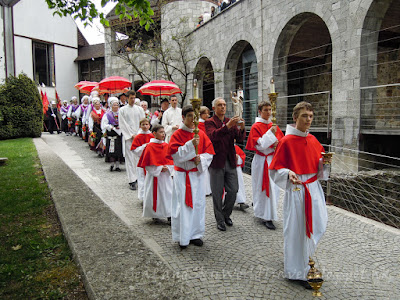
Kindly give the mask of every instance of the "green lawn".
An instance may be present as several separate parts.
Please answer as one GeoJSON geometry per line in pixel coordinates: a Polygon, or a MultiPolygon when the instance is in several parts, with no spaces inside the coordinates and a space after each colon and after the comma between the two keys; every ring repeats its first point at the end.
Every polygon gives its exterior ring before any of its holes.
{"type": "Polygon", "coordinates": [[[43,174],[36,150],[31,138],[0,141],[0,157],[8,157],[8,162],[0,168],[0,299],[87,299],[75,264],[72,259],[72,255],[64,238],[50,194],[48,187],[43,174]]]}

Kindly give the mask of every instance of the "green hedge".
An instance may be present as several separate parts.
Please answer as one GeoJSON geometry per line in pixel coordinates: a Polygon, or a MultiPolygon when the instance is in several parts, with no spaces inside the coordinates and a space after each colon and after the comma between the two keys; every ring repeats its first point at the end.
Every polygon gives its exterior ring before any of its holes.
{"type": "Polygon", "coordinates": [[[21,74],[17,77],[11,76],[6,79],[4,84],[0,86],[0,140],[24,137],[38,137],[41,135],[43,120],[43,108],[39,93],[36,84],[28,77],[24,74],[21,74]]]}

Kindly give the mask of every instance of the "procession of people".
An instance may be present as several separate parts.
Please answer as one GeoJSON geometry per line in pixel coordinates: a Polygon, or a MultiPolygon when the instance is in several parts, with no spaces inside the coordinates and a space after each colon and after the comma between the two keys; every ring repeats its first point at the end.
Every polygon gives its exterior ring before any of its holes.
{"type": "MultiPolygon", "coordinates": [[[[54,120],[49,129],[80,137],[88,143],[89,148],[110,164],[110,172],[126,170],[128,187],[137,192],[138,199],[143,202],[143,218],[152,218],[156,223],[170,224],[172,239],[183,250],[191,244],[199,247],[203,246],[205,233],[206,197],[211,195],[217,230],[224,232],[235,223],[231,216],[235,202],[243,211],[248,208],[242,170],[247,156],[239,145],[246,141],[245,121],[239,114],[230,118],[226,117],[227,102],[219,96],[212,103],[213,117],[207,107],[200,107],[199,133],[195,135],[194,110],[191,104],[180,108],[176,95],[161,100],[161,109],[151,114],[145,101],[140,102],[133,90],[122,96],[103,99],[95,92],[81,99],[81,105],[74,96],[69,104],[65,100],[60,108],[61,126],[56,125],[58,111],[53,102],[47,114],[54,120]]],[[[245,149],[255,153],[251,163],[252,179],[252,203],[255,216],[270,230],[277,229],[273,222],[279,220],[277,211],[280,191],[284,191],[283,210],[284,257],[284,273],[286,278],[300,283],[306,288],[311,288],[307,282],[308,259],[314,252],[319,241],[326,230],[327,214],[324,195],[319,180],[329,180],[330,159],[323,156],[324,149],[318,141],[309,131],[313,118],[313,109],[311,103],[299,102],[293,110],[294,125],[287,125],[285,136],[279,127],[271,122],[271,102],[263,100],[258,105],[258,115],[251,127],[245,149]]]]}

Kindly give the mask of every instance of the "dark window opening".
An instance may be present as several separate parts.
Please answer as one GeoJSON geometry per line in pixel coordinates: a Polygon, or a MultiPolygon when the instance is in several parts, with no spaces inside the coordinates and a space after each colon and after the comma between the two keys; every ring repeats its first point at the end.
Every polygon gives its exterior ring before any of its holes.
{"type": "Polygon", "coordinates": [[[53,82],[55,85],[54,70],[53,72],[54,65],[53,60],[54,62],[54,51],[53,45],[43,43],[33,42],[33,53],[34,75],[34,79],[37,84],[44,84],[47,86],[52,86],[53,82]]]}

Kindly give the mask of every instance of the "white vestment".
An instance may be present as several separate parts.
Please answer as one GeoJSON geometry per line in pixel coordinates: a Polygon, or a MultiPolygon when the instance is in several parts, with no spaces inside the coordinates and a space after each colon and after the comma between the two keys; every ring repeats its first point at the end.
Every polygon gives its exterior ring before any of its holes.
{"type": "Polygon", "coordinates": [[[177,125],[178,127],[182,122],[182,109],[178,107],[175,108],[171,107],[164,112],[162,119],[162,124],[160,124],[164,127],[166,136],[165,138],[165,142],[169,143],[169,141],[171,137],[174,132],[173,127],[177,125]]]}
{"type": "MultiPolygon", "coordinates": [[[[145,178],[144,169],[140,167],[137,167],[136,171],[137,171],[138,192],[138,196],[139,200],[143,201],[144,199],[144,184],[145,178]]],[[[138,147],[134,150],[133,151],[134,154],[137,158],[138,161],[140,157],[144,150],[147,145],[147,143],[146,143],[138,147]]],[[[146,132],[145,132],[141,129],[140,128],[137,134],[151,134],[150,130],[146,132]]]]}
{"type": "MultiPolygon", "coordinates": [[[[192,160],[196,155],[195,148],[191,139],[183,145],[179,147],[177,152],[172,155],[174,161],[174,165],[185,170],[190,170],[197,167],[198,172],[189,172],[189,176],[191,188],[193,208],[187,206],[185,201],[186,183],[186,173],[175,170],[173,181],[172,208],[171,215],[171,223],[172,237],[173,241],[177,241],[181,246],[185,246],[189,244],[190,240],[203,238],[205,230],[205,192],[204,187],[205,173],[212,161],[213,155],[206,153],[200,154],[200,163],[196,166],[192,160]]],[[[180,127],[181,129],[192,132],[194,130],[188,128],[182,123],[180,127]]]]}
{"type": "MultiPolygon", "coordinates": [[[[173,171],[173,165],[167,165],[169,171],[161,172],[163,166],[146,166],[146,175],[144,184],[145,190],[144,194],[143,211],[143,217],[158,218],[167,218],[171,216],[171,209],[172,183],[172,179],[171,175],[173,171]],[[156,211],[154,211],[153,206],[153,194],[154,178],[157,177],[157,200],[156,211]]],[[[150,141],[150,143],[162,143],[164,142],[153,138],[150,141]]]]}
{"type": "MultiPolygon", "coordinates": [[[[264,170],[264,163],[266,158],[269,166],[274,155],[270,155],[266,157],[255,153],[252,162],[252,187],[254,211],[255,218],[256,217],[267,221],[278,220],[277,212],[277,208],[280,190],[278,186],[272,181],[269,175],[269,182],[270,186],[269,193],[270,197],[267,197],[266,190],[262,191],[262,186],[264,170]]],[[[266,155],[274,152],[275,150],[269,147],[279,140],[269,129],[261,138],[259,138],[255,147],[258,151],[266,155]]],[[[271,122],[257,116],[255,122],[261,122],[267,124],[271,122]]]]}
{"type": "MultiPolygon", "coordinates": [[[[306,235],[305,220],[304,195],[304,187],[301,185],[294,185],[290,182],[288,177],[289,169],[281,169],[279,170],[269,170],[271,178],[280,187],[285,190],[283,210],[283,215],[284,253],[284,273],[286,278],[298,280],[307,280],[307,274],[309,270],[308,261],[315,251],[316,246],[326,230],[328,216],[325,201],[323,190],[318,180],[314,182],[307,185],[312,199],[312,223],[313,233],[310,240],[306,235]],[[300,191],[293,191],[296,187],[300,188],[300,191]]],[[[320,180],[329,180],[330,165],[323,165],[321,158],[319,163],[318,178],[320,180]]],[[[308,133],[302,132],[289,125],[287,125],[286,135],[292,134],[305,137],[308,133]]],[[[297,175],[299,179],[304,182],[317,174],[305,174],[303,175],[297,175]]]]}
{"type": "Polygon", "coordinates": [[[236,166],[238,181],[239,187],[238,192],[236,198],[236,203],[238,204],[245,203],[246,201],[246,193],[244,181],[243,177],[243,173],[241,165],[243,162],[242,158],[238,155],[237,156],[237,168],[236,166]]]}
{"type": "Polygon", "coordinates": [[[130,149],[133,141],[132,136],[137,134],[140,126],[140,120],[146,117],[142,108],[136,105],[132,105],[132,106],[128,104],[119,109],[119,125],[122,131],[123,137],[122,135],[123,151],[125,158],[125,164],[129,183],[137,181],[137,173],[136,168],[138,162],[138,158],[133,153],[130,149]]]}

